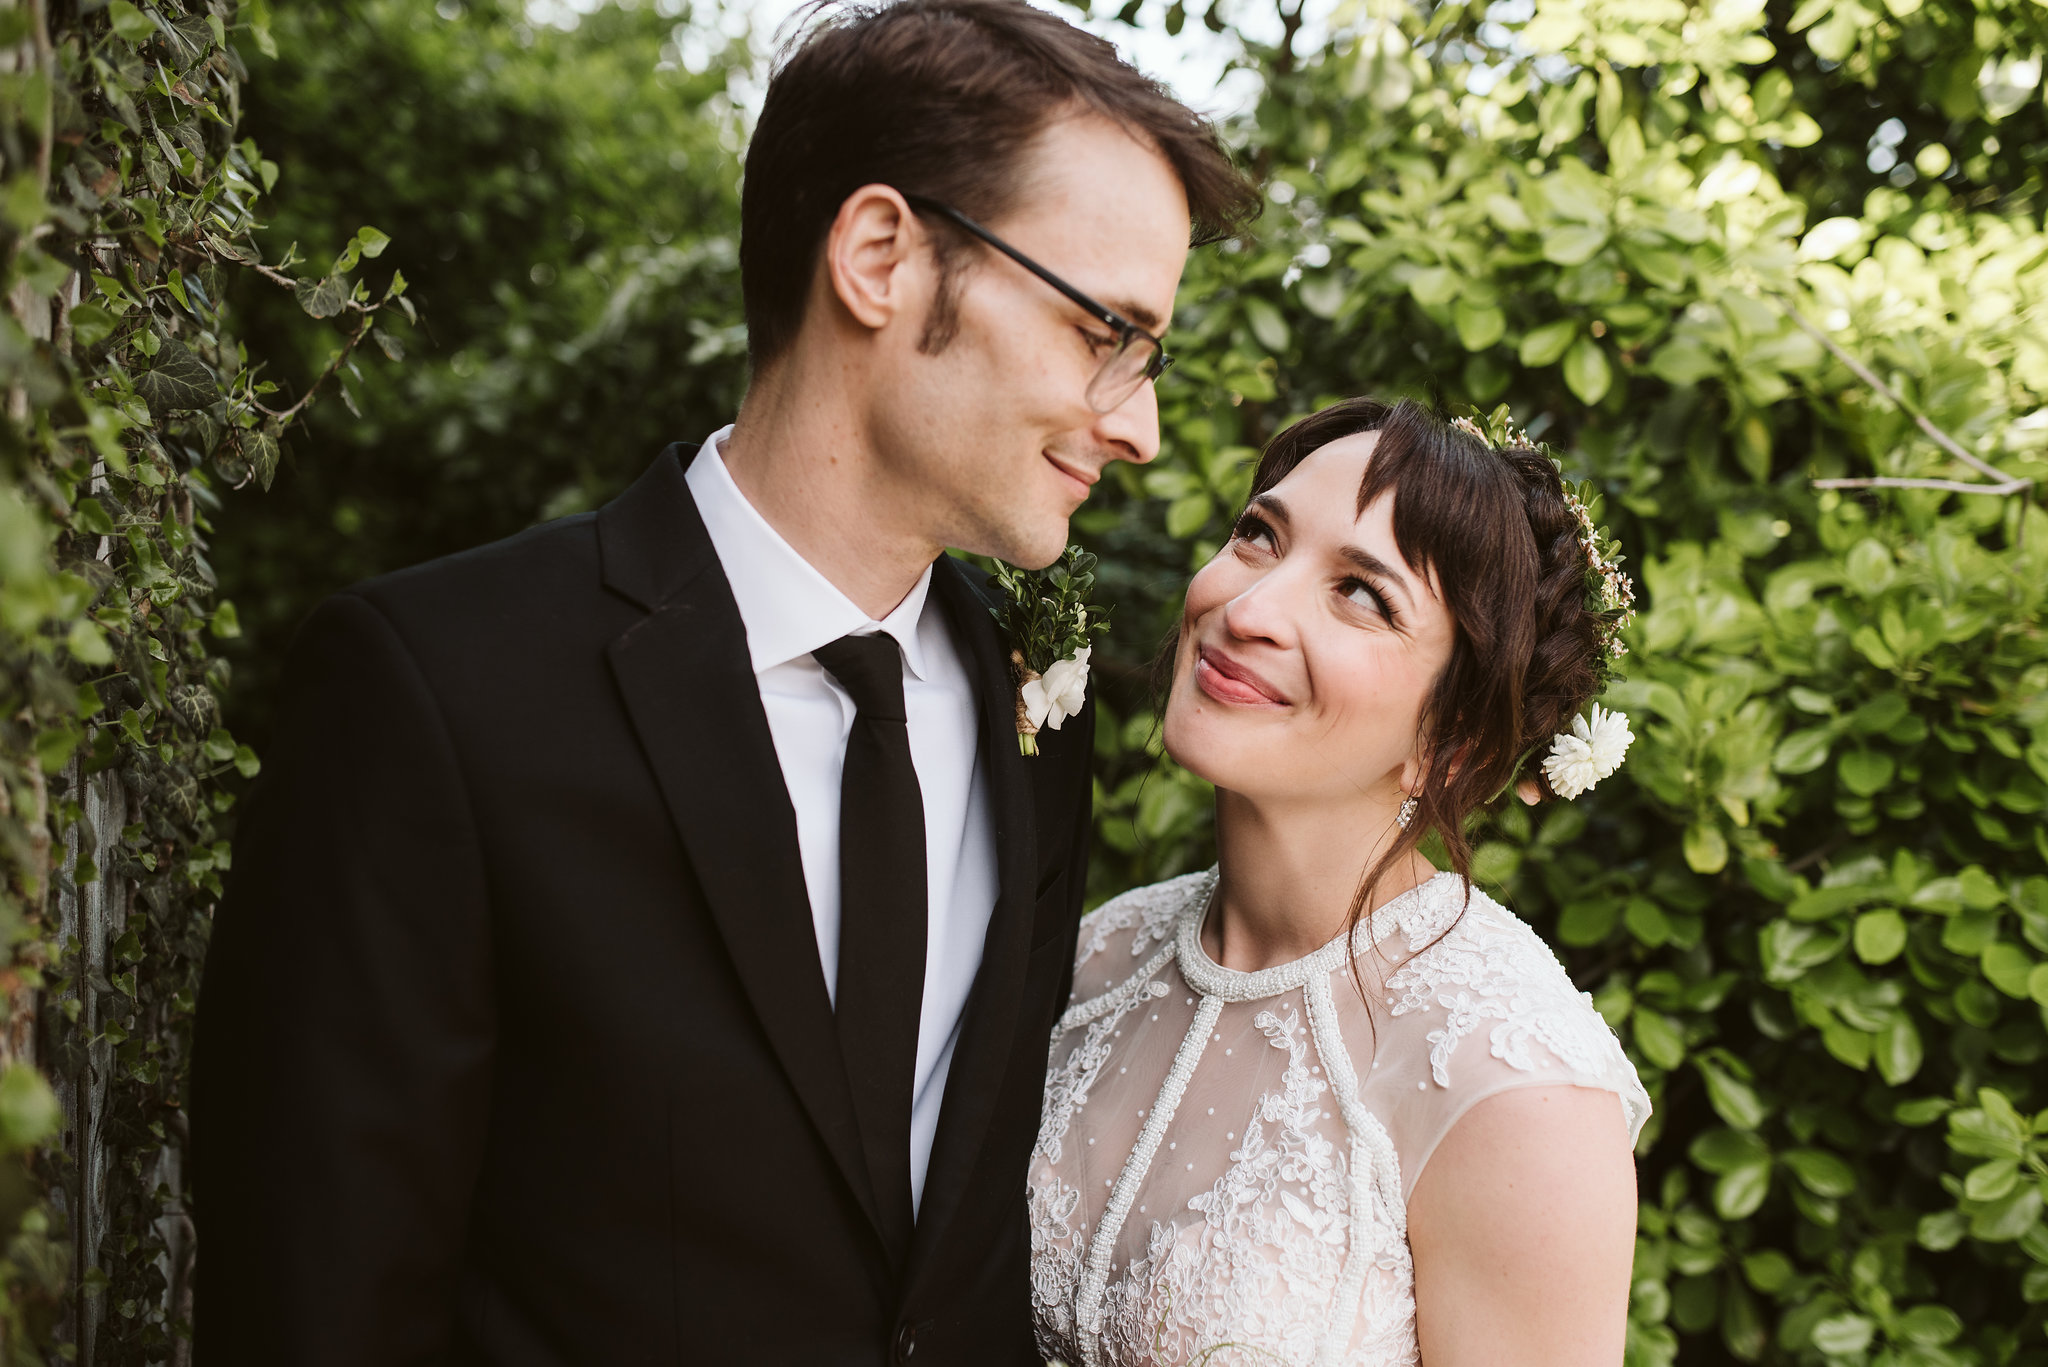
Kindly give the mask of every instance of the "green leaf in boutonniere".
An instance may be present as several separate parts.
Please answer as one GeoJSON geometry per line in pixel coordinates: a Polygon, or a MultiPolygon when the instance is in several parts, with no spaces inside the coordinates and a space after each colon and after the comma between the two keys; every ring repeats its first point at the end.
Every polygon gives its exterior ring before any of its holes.
{"type": "Polygon", "coordinates": [[[1085,699],[1093,637],[1108,628],[1108,613],[1087,603],[1094,584],[1095,556],[1072,545],[1045,570],[1027,571],[999,563],[989,582],[1002,598],[1002,605],[990,611],[1008,639],[1016,693],[1016,724],[1020,753],[1030,757],[1038,752],[1036,737],[1041,728],[1060,729],[1066,719],[1078,713],[1085,699]]]}

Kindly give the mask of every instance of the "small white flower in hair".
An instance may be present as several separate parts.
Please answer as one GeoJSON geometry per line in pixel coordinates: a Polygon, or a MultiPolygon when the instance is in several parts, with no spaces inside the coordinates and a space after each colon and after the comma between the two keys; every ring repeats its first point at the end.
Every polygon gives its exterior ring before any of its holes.
{"type": "Polygon", "coordinates": [[[1574,799],[1620,768],[1633,737],[1625,713],[1608,710],[1594,703],[1590,717],[1574,717],[1571,732],[1557,734],[1542,767],[1554,791],[1563,798],[1574,799]]]}
{"type": "Polygon", "coordinates": [[[1053,663],[1042,677],[1026,682],[1020,691],[1032,725],[1058,731],[1067,717],[1078,714],[1084,704],[1091,647],[1083,647],[1072,656],[1053,663]]]}

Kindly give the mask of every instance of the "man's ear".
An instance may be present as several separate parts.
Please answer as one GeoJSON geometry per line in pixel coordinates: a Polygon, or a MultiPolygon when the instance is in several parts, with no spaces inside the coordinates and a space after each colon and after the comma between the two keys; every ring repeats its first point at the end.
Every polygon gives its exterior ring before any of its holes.
{"type": "Polygon", "coordinates": [[[840,303],[859,325],[877,331],[899,316],[922,317],[930,291],[930,258],[924,229],[896,189],[872,183],[855,190],[843,202],[828,231],[823,258],[828,284],[840,303]]]}

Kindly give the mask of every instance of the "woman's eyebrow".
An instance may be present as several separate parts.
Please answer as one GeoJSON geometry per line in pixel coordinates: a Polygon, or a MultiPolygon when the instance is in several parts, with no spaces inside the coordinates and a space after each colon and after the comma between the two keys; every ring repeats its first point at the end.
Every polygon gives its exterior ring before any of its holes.
{"type": "Polygon", "coordinates": [[[1353,545],[1345,545],[1339,548],[1340,556],[1360,568],[1396,586],[1412,603],[1415,599],[1415,590],[1406,577],[1366,550],[1353,545]]]}
{"type": "Polygon", "coordinates": [[[1291,514],[1282,500],[1272,493],[1268,492],[1260,494],[1251,500],[1250,507],[1264,512],[1283,527],[1291,525],[1291,514]]]}

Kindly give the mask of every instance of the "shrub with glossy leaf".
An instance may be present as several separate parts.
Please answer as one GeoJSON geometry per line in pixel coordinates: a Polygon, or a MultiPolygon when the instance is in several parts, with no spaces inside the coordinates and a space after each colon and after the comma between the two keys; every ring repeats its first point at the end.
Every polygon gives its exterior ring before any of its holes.
{"type": "Polygon", "coordinates": [[[2004,477],[2048,478],[2048,356],[2038,323],[2048,286],[2037,161],[2044,105],[2030,58],[2048,32],[2039,6],[1656,5],[1540,0],[1528,7],[1367,5],[1321,51],[1254,50],[1268,89],[1235,135],[1271,177],[1259,242],[1194,258],[1174,323],[1178,371],[1162,388],[1166,453],[1150,468],[1112,467],[1113,489],[1079,518],[1121,617],[1100,664],[1115,713],[1102,728],[1100,895],[1211,859],[1203,785],[1159,762],[1141,664],[1177,609],[1178,585],[1225,537],[1259,444],[1289,419],[1340,395],[1417,393],[1486,406],[1502,401],[1601,489],[1647,600],[1608,702],[1629,712],[1641,737],[1622,772],[1576,803],[1502,809],[1484,831],[1477,867],[1552,940],[1630,1048],[1659,1104],[1639,1151],[1644,1190],[1629,1360],[1858,1364],[2047,1363],[2048,1030],[2048,638],[2048,525],[2037,484],[2003,497],[1933,488],[1817,490],[1815,477],[1996,482],[1929,439],[1919,413],[2004,477]],[[1897,394],[1896,404],[1848,368],[1823,337],[1897,394]]]}

